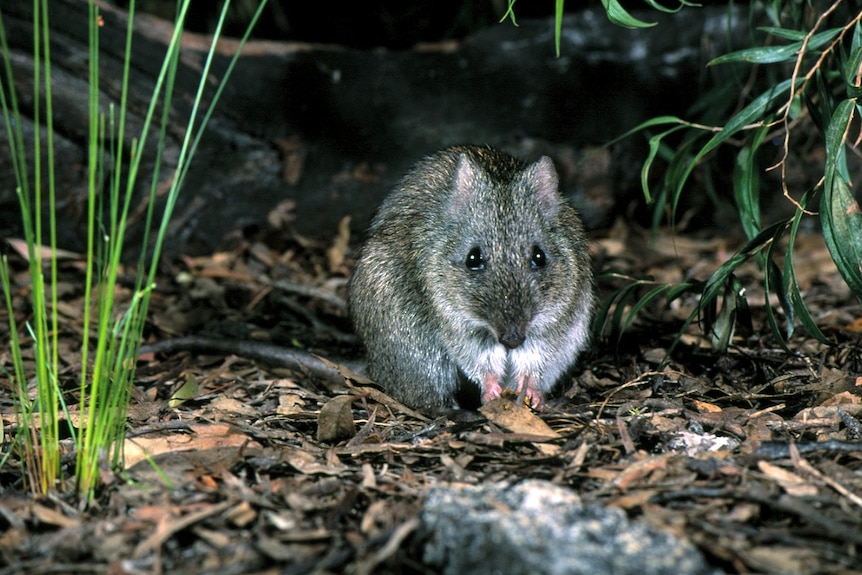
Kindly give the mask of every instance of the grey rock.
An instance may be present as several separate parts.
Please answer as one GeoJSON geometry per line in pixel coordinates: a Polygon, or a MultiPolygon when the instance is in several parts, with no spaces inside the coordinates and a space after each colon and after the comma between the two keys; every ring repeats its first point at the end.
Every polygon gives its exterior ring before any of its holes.
{"type": "Polygon", "coordinates": [[[422,513],[423,561],[445,574],[476,574],[623,575],[700,575],[721,573],[709,565],[690,542],[660,531],[646,524],[629,520],[620,509],[583,504],[577,493],[545,481],[531,480],[515,484],[496,483],[481,485],[448,484],[433,486],[427,494],[422,513]]]}

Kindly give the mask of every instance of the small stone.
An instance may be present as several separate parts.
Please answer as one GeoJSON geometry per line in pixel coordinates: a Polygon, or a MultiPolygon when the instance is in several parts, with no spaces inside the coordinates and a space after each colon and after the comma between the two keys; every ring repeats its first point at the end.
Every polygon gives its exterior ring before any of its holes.
{"type": "Polygon", "coordinates": [[[423,543],[423,561],[446,575],[480,574],[531,575],[538,573],[553,575],[594,575],[599,574],[630,575],[713,575],[721,572],[710,567],[690,542],[660,531],[646,524],[629,520],[620,509],[583,504],[575,492],[545,481],[531,480],[515,484],[499,483],[481,485],[451,484],[433,486],[428,491],[421,516],[422,526],[419,533],[423,543]]]}

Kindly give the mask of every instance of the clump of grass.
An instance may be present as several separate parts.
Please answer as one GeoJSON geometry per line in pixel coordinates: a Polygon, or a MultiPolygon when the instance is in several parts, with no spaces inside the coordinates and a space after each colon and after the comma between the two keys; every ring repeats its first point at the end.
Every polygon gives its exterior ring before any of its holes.
{"type": "Polygon", "coordinates": [[[13,448],[2,461],[17,453],[31,492],[40,494],[66,489],[60,457],[61,425],[66,425],[75,445],[74,487],[80,495],[91,498],[98,483],[101,466],[122,470],[126,418],[144,322],[170,217],[190,163],[207,122],[251,30],[267,2],[263,0],[206,109],[202,105],[215,50],[230,2],[225,2],[201,76],[163,214],[157,223],[153,212],[181,45],[181,37],[190,0],[179,2],[171,38],[151,97],[141,132],[129,139],[126,133],[126,112],[133,47],[134,1],[129,5],[121,96],[118,107],[100,101],[99,34],[103,23],[97,3],[89,1],[89,88],[87,250],[79,387],[79,420],[73,420],[63,400],[58,349],[58,283],[56,206],[50,42],[50,3],[46,0],[33,0],[33,118],[34,126],[32,182],[28,176],[28,158],[2,13],[0,8],[0,44],[5,72],[0,77],[0,104],[12,154],[23,227],[28,249],[32,317],[25,327],[17,324],[14,317],[10,272],[5,256],[0,261],[0,276],[10,323],[13,389],[18,427],[13,448]],[[129,302],[117,302],[118,276],[133,192],[140,186],[149,187],[149,204],[134,288],[129,302]],[[143,142],[147,142],[150,128],[158,129],[155,169],[151,174],[140,174],[143,142]],[[26,344],[33,348],[35,373],[29,372],[22,356],[26,344]],[[157,226],[148,261],[149,231],[157,226]],[[27,382],[35,381],[35,393],[31,394],[27,382]]]}

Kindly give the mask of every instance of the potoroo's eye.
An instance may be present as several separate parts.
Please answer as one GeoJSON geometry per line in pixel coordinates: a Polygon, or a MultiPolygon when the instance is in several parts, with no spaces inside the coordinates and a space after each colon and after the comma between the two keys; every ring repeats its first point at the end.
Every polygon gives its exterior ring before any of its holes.
{"type": "Polygon", "coordinates": [[[537,269],[545,267],[547,263],[547,259],[546,255],[542,249],[538,246],[534,244],[532,251],[531,259],[530,264],[533,269],[537,269]]]}
{"type": "Polygon", "coordinates": [[[485,259],[480,248],[478,247],[473,247],[468,253],[464,263],[468,270],[475,271],[479,271],[485,268],[485,259]]]}

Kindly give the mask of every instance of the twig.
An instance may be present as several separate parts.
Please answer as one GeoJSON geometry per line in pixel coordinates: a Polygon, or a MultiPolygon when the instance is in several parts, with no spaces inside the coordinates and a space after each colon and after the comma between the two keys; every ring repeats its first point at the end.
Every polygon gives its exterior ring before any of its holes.
{"type": "Polygon", "coordinates": [[[831,487],[836,491],[858,507],[862,508],[862,498],[852,492],[834,479],[822,473],[801,456],[794,444],[791,444],[790,449],[791,458],[796,468],[813,476],[831,487]]]}
{"type": "Polygon", "coordinates": [[[180,338],[165,340],[145,345],[140,348],[139,353],[167,354],[185,351],[194,353],[231,355],[262,362],[270,366],[287,368],[311,374],[331,383],[340,384],[344,381],[338,370],[307,351],[293,349],[256,341],[226,340],[196,336],[189,336],[180,338]]]}
{"type": "MultiPolygon", "coordinates": [[[[808,215],[816,215],[816,213],[803,208],[799,202],[791,196],[787,183],[787,160],[789,156],[789,141],[791,129],[790,115],[793,102],[797,94],[804,91],[814,74],[819,70],[828,54],[832,52],[848,31],[862,19],[862,12],[858,13],[841,31],[826,49],[822,50],[818,59],[805,75],[798,91],[796,87],[808,43],[829,15],[836,10],[843,0],[836,0],[829,8],[820,15],[812,28],[805,35],[796,59],[793,72],[791,76],[790,93],[786,104],[779,109],[782,114],[781,122],[784,126],[783,154],[780,160],[767,170],[780,169],[783,194],[797,209],[808,215]]],[[[814,188],[820,187],[825,179],[821,178],[814,188]]]]}

